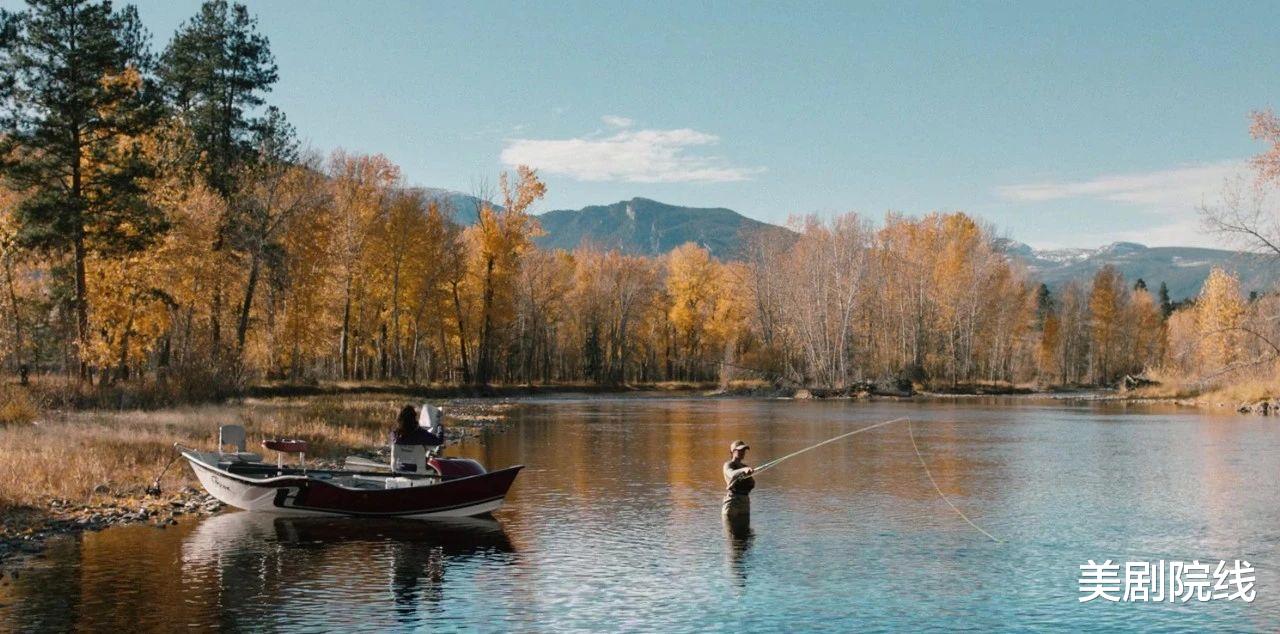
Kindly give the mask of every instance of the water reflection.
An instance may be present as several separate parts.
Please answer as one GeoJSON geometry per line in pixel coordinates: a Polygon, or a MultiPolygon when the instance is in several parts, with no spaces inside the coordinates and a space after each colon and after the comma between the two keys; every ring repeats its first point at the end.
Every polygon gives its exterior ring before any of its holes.
{"type": "Polygon", "coordinates": [[[747,580],[747,571],[746,558],[752,546],[755,537],[755,533],[750,524],[750,515],[722,515],[727,544],[728,566],[731,579],[739,589],[744,588],[747,580]]]}
{"type": "Polygon", "coordinates": [[[436,521],[285,517],[235,511],[205,520],[185,541],[182,547],[183,578],[207,584],[216,604],[224,607],[219,624],[225,627],[247,627],[259,622],[265,609],[284,613],[314,602],[327,603],[337,594],[377,597],[379,585],[388,592],[397,624],[412,625],[441,612],[448,567],[465,564],[469,558],[507,558],[515,552],[501,524],[492,518],[473,518],[436,521]],[[309,597],[291,597],[287,588],[314,587],[309,597]]]}
{"type": "Polygon", "coordinates": [[[81,630],[422,631],[476,629],[520,631],[725,630],[744,624],[759,630],[945,630],[961,624],[975,630],[1280,631],[1280,574],[1280,488],[1265,486],[1280,470],[1280,436],[1270,421],[1155,408],[1074,407],[1030,402],[883,403],[591,398],[558,400],[518,407],[508,430],[452,450],[490,465],[528,464],[499,515],[499,521],[435,523],[300,519],[233,513],[160,530],[145,525],[113,529],[56,545],[43,566],[0,588],[0,631],[81,630]],[[1258,566],[1258,599],[1252,604],[1082,606],[1077,599],[1078,566],[1086,560],[1198,559],[1247,559],[1258,566]],[[732,439],[749,437],[758,461],[781,455],[864,425],[911,415],[919,448],[944,493],[973,520],[1005,541],[997,545],[969,527],[933,492],[903,427],[889,426],[825,447],[760,475],[749,525],[721,519],[723,449],[732,439]]]}

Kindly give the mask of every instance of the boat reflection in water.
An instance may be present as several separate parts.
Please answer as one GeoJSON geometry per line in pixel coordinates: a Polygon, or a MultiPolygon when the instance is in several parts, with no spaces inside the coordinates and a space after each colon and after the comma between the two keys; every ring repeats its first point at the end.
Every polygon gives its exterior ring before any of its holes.
{"type": "Polygon", "coordinates": [[[353,627],[376,629],[419,624],[442,617],[447,588],[457,587],[463,595],[474,580],[466,578],[481,566],[499,562],[514,563],[515,551],[500,523],[490,518],[427,520],[289,517],[249,512],[232,512],[207,519],[188,536],[182,547],[183,578],[210,585],[199,595],[217,597],[220,627],[235,629],[273,623],[283,626],[318,625],[309,615],[324,615],[326,625],[333,626],[334,614],[347,614],[353,627]],[[458,578],[446,583],[446,573],[454,569],[458,578]]]}

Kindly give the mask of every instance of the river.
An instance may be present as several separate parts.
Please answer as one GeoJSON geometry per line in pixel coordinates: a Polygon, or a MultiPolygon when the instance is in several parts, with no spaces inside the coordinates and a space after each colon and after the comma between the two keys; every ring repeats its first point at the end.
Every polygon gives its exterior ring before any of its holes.
{"type": "Polygon", "coordinates": [[[165,630],[181,627],[258,631],[625,630],[629,631],[924,630],[1280,630],[1280,429],[1273,420],[1168,407],[1065,403],[1030,399],[962,399],[922,403],[732,399],[568,397],[527,402],[514,410],[512,423],[453,449],[495,468],[518,463],[528,465],[496,519],[442,523],[291,519],[233,511],[168,527],[126,526],[54,541],[44,557],[0,585],[0,630],[165,630]],[[1119,561],[1246,561],[1256,568],[1256,600],[1185,602],[1080,601],[1081,563],[1119,561]],[[998,543],[971,527],[939,496],[919,463],[905,424],[891,424],[799,456],[759,476],[749,529],[731,529],[720,520],[721,466],[732,439],[750,442],[749,462],[758,463],[859,427],[899,416],[910,416],[920,453],[943,494],[998,543]]]}

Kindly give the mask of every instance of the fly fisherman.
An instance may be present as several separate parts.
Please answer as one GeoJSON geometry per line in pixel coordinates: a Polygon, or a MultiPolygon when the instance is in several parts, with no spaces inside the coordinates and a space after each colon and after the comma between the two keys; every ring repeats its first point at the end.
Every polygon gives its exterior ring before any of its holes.
{"type": "Polygon", "coordinates": [[[749,447],[744,441],[738,440],[730,444],[731,459],[723,465],[723,472],[727,487],[722,509],[725,517],[731,519],[744,519],[749,516],[750,508],[749,494],[756,484],[752,476],[755,471],[744,463],[745,456],[749,447]]]}

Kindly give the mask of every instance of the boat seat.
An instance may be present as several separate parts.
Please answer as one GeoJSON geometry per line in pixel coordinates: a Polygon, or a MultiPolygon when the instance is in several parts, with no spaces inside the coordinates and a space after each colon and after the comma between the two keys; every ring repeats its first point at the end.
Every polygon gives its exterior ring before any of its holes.
{"type": "Polygon", "coordinates": [[[413,444],[397,444],[393,443],[391,447],[391,468],[394,473],[402,473],[425,474],[429,473],[427,460],[430,453],[439,447],[413,444]]]}
{"type": "Polygon", "coordinates": [[[283,474],[284,469],[283,464],[283,453],[295,453],[299,454],[299,462],[304,476],[306,472],[305,456],[308,449],[308,444],[305,440],[291,439],[263,439],[262,446],[267,449],[271,449],[277,451],[277,475],[283,474]]]}
{"type": "Polygon", "coordinates": [[[308,449],[307,441],[291,439],[266,439],[261,442],[264,448],[286,453],[306,453],[308,449]]]}
{"type": "Polygon", "coordinates": [[[444,432],[442,424],[442,411],[437,407],[427,403],[423,403],[419,419],[419,426],[442,439],[444,438],[444,432]]]}
{"type": "Polygon", "coordinates": [[[218,449],[221,459],[231,462],[259,462],[263,459],[261,455],[246,450],[246,432],[243,426],[235,424],[220,425],[219,432],[219,445],[218,449]],[[236,449],[232,452],[224,452],[223,450],[227,445],[231,445],[236,449]]]}
{"type": "Polygon", "coordinates": [[[227,445],[234,445],[236,452],[246,452],[246,432],[243,426],[235,424],[220,425],[219,432],[219,452],[227,445]]]}

